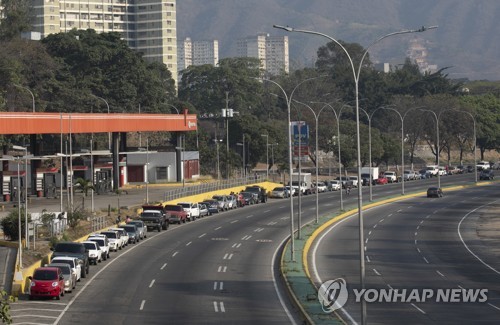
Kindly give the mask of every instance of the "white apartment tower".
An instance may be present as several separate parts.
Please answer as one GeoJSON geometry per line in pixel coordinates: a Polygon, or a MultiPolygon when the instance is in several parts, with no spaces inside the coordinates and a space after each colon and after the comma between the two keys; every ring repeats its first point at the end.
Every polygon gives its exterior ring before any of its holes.
{"type": "Polygon", "coordinates": [[[172,78],[177,82],[177,46],[176,13],[176,0],[47,0],[31,0],[33,5],[34,27],[36,31],[41,33],[42,38],[53,33],[67,32],[74,28],[79,29],[93,29],[97,32],[119,32],[132,49],[143,53],[146,60],[164,63],[172,74],[172,78]]]}
{"type": "Polygon", "coordinates": [[[278,37],[270,37],[269,34],[259,34],[259,35],[237,40],[237,55],[240,57],[247,57],[258,58],[261,63],[261,68],[271,75],[279,75],[285,73],[289,73],[289,51],[288,36],[278,37]]]}
{"type": "Polygon", "coordinates": [[[179,72],[185,69],[191,65],[196,65],[194,66],[209,64],[215,66],[217,66],[219,62],[219,51],[218,40],[211,40],[193,41],[189,38],[182,41],[178,41],[178,70],[179,72]]]}

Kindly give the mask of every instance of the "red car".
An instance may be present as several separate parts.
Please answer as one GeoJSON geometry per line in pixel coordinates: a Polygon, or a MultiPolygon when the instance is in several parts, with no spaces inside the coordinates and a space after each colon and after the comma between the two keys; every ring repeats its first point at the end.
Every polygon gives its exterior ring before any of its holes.
{"type": "Polygon", "coordinates": [[[382,176],[378,176],[380,177],[376,180],[376,184],[380,185],[387,184],[388,184],[388,180],[387,177],[382,176]]]}
{"type": "Polygon", "coordinates": [[[60,268],[56,267],[40,267],[34,270],[33,276],[28,277],[31,281],[30,292],[29,299],[31,300],[36,297],[54,297],[59,301],[61,296],[64,296],[64,280],[62,272],[60,268]]]}

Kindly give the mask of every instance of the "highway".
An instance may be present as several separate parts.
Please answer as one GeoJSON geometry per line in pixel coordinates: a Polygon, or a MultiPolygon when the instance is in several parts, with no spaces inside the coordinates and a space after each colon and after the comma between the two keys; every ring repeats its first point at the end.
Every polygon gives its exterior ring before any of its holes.
{"type": "MultiPolygon", "coordinates": [[[[434,298],[423,302],[377,302],[367,303],[367,324],[472,324],[497,324],[500,317],[500,261],[499,238],[500,222],[494,218],[500,208],[500,189],[497,184],[446,192],[444,198],[417,197],[364,211],[366,289],[429,289],[435,292],[439,289],[488,289],[488,302],[446,302],[436,302],[434,298]]],[[[360,303],[355,302],[354,289],[360,289],[358,220],[355,215],[331,227],[316,242],[309,260],[313,265],[313,277],[317,283],[340,278],[346,279],[350,298],[344,307],[343,316],[350,323],[360,323],[360,303]]]]}
{"type": "MultiPolygon", "coordinates": [[[[237,324],[272,323],[298,323],[294,308],[290,305],[278,279],[276,260],[282,243],[289,235],[289,200],[271,200],[266,204],[261,204],[226,212],[181,225],[172,225],[167,231],[150,233],[147,239],[111,255],[111,259],[91,268],[90,278],[83,279],[74,292],[65,296],[61,301],[35,301],[21,300],[11,305],[15,324],[35,323],[40,324],[159,324],[172,323],[177,324],[216,323],[237,324]]],[[[320,214],[338,212],[339,192],[320,193],[320,214]]],[[[304,224],[315,218],[315,195],[304,197],[302,201],[302,218],[304,224]]],[[[400,183],[374,187],[374,198],[399,195],[401,188],[400,183]]],[[[473,175],[444,176],[441,183],[472,183],[473,175]]],[[[435,179],[406,183],[406,193],[418,188],[423,189],[435,183],[435,179]]],[[[355,206],[356,195],[352,193],[347,198],[344,194],[345,205],[355,206]]],[[[363,188],[363,194],[367,200],[368,188],[363,188]]]]}

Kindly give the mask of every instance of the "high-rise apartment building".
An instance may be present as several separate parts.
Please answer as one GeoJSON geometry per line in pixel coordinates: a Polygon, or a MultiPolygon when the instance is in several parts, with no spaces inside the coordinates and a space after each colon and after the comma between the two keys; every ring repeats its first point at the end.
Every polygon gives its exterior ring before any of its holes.
{"type": "Polygon", "coordinates": [[[97,32],[119,32],[132,49],[143,53],[144,58],[149,61],[163,62],[172,73],[172,77],[177,85],[177,46],[176,13],[176,0],[47,0],[31,0],[33,5],[34,27],[36,31],[41,33],[42,38],[53,33],[67,32],[74,28],[79,29],[93,29],[97,32]]]}
{"type": "Polygon", "coordinates": [[[237,40],[237,55],[240,57],[247,57],[258,58],[261,63],[261,68],[271,75],[279,75],[283,73],[289,73],[289,51],[288,36],[278,37],[272,37],[267,34],[259,34],[259,35],[237,40]]]}
{"type": "Polygon", "coordinates": [[[178,41],[177,45],[178,55],[178,70],[179,72],[185,69],[191,65],[200,65],[209,64],[215,66],[217,66],[219,62],[219,53],[218,40],[211,40],[193,41],[189,38],[182,41],[178,41]]]}

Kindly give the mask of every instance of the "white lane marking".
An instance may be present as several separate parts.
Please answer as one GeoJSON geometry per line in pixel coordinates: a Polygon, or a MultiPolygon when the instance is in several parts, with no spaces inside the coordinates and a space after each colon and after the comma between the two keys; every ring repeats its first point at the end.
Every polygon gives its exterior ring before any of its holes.
{"type": "Polygon", "coordinates": [[[214,230],[218,230],[222,228],[223,227],[216,227],[218,228],[214,228],[214,230]]]}
{"type": "Polygon", "coordinates": [[[412,208],[412,206],[408,206],[407,208],[410,209],[408,208],[412,208]]]}
{"type": "Polygon", "coordinates": [[[428,264],[429,264],[429,261],[424,257],[423,256],[424,261],[428,264]]]}
{"type": "Polygon", "coordinates": [[[388,217],[391,217],[392,215],[393,214],[389,214],[388,217]]]}
{"type": "Polygon", "coordinates": [[[280,220],[287,220],[290,218],[288,217],[284,217],[280,218],[280,220]]]}
{"type": "Polygon", "coordinates": [[[227,259],[229,254],[227,253],[226,253],[223,258],[224,260],[227,259]]]}
{"type": "Polygon", "coordinates": [[[224,257],[224,259],[230,260],[230,258],[231,260],[233,256],[232,252],[231,254],[226,254],[224,257]]]}
{"type": "Polygon", "coordinates": [[[232,248],[235,248],[237,244],[235,242],[232,246],[232,248]]]}
{"type": "Polygon", "coordinates": [[[432,215],[428,215],[425,217],[426,219],[430,217],[432,215]]]}
{"type": "Polygon", "coordinates": [[[214,283],[213,290],[216,291],[217,289],[218,286],[219,288],[219,290],[223,290],[223,283],[222,281],[220,282],[215,281],[214,283]]]}
{"type": "Polygon", "coordinates": [[[420,254],[421,252],[421,251],[417,246],[417,250],[420,254]]]}
{"type": "Polygon", "coordinates": [[[155,281],[155,279],[153,279],[150,284],[149,287],[150,288],[154,285],[155,281]]]}
{"type": "MultiPolygon", "coordinates": [[[[313,248],[312,258],[312,262],[313,272],[317,283],[321,283],[323,282],[320,277],[318,270],[316,266],[316,255],[319,244],[331,231],[344,222],[358,215],[354,214],[343,219],[336,223],[323,233],[316,242],[313,248]]],[[[352,324],[356,325],[358,324],[354,319],[343,307],[339,309],[342,311],[343,315],[347,317],[352,324]]],[[[292,317],[288,313],[288,309],[286,309],[290,320],[295,324],[292,317]]],[[[366,251],[366,246],[364,246],[364,250],[366,251]]],[[[374,227],[375,229],[377,224],[375,224],[374,227]]],[[[282,301],[282,306],[285,306],[282,301]]],[[[276,253],[278,251],[275,251],[275,255],[276,253]]],[[[277,291],[277,287],[275,286],[275,287],[277,291]]]]}
{"type": "Polygon", "coordinates": [[[462,243],[470,254],[472,255],[484,265],[487,267],[491,270],[498,274],[500,274],[500,272],[496,269],[485,262],[471,250],[465,242],[461,234],[460,228],[463,221],[472,213],[488,205],[498,202],[500,200],[496,200],[494,201],[479,207],[471,211],[465,215],[464,216],[459,223],[457,229],[458,234],[462,243]]]}
{"type": "Polygon", "coordinates": [[[498,307],[490,303],[488,303],[488,305],[500,311],[500,307],[498,307]]]}
{"type": "Polygon", "coordinates": [[[386,219],[383,218],[378,222],[381,223],[386,219]]]}
{"type": "Polygon", "coordinates": [[[458,285],[457,285],[460,289],[465,290],[462,286],[458,285]]]}
{"type": "Polygon", "coordinates": [[[167,265],[167,263],[164,263],[160,269],[161,270],[163,270],[167,265]]]}
{"type": "Polygon", "coordinates": [[[214,283],[213,289],[214,291],[218,288],[217,287],[218,282],[216,280],[214,283]]]}
{"type": "Polygon", "coordinates": [[[410,304],[419,311],[424,314],[426,314],[425,311],[424,311],[420,308],[418,307],[413,303],[410,304]]]}
{"type": "Polygon", "coordinates": [[[415,245],[417,245],[417,241],[418,242],[415,238],[415,245]]]}
{"type": "Polygon", "coordinates": [[[140,310],[143,310],[146,300],[142,300],[140,307],[140,310]]]}
{"type": "Polygon", "coordinates": [[[368,242],[369,238],[366,238],[365,243],[366,245],[368,242]]]}
{"type": "Polygon", "coordinates": [[[376,228],[378,224],[376,224],[372,227],[375,228],[376,228]]]}
{"type": "Polygon", "coordinates": [[[368,255],[366,255],[367,262],[370,263],[370,259],[368,255]]]}
{"type": "Polygon", "coordinates": [[[205,236],[207,234],[205,233],[201,234],[203,235],[198,236],[198,238],[201,238],[205,236]]]}
{"type": "Polygon", "coordinates": [[[444,274],[443,274],[438,270],[435,271],[442,277],[445,277],[444,274]]]}
{"type": "Polygon", "coordinates": [[[373,269],[374,273],[379,276],[382,275],[375,269],[373,269]]]}
{"type": "Polygon", "coordinates": [[[233,224],[239,221],[240,220],[234,220],[229,223],[233,224]]]}
{"type": "Polygon", "coordinates": [[[253,216],[254,215],[250,215],[245,218],[252,218],[253,216]]]}
{"type": "Polygon", "coordinates": [[[398,213],[403,211],[403,209],[400,209],[396,212],[398,213]]]}
{"type": "Polygon", "coordinates": [[[424,220],[422,220],[421,219],[420,224],[423,224],[424,220]]]}
{"type": "Polygon", "coordinates": [[[270,222],[266,225],[273,226],[271,225],[275,225],[278,223],[275,221],[271,221],[273,222],[270,222]]]}
{"type": "Polygon", "coordinates": [[[392,290],[394,290],[392,286],[389,284],[386,285],[392,290]]]}
{"type": "Polygon", "coordinates": [[[417,236],[418,232],[415,232],[415,236],[417,236]]]}
{"type": "Polygon", "coordinates": [[[238,243],[236,247],[237,248],[241,247],[242,244],[240,243],[238,243]]]}
{"type": "Polygon", "coordinates": [[[176,251],[177,252],[173,253],[172,257],[174,257],[180,252],[176,251]]]}
{"type": "Polygon", "coordinates": [[[186,246],[189,246],[192,242],[191,241],[187,243],[186,246]]]}
{"type": "Polygon", "coordinates": [[[368,234],[370,236],[372,232],[372,230],[370,230],[368,234]]]}
{"type": "MultiPolygon", "coordinates": [[[[217,314],[219,311],[219,303],[216,301],[213,302],[214,308],[214,310],[217,314]]],[[[223,313],[225,312],[224,302],[220,302],[220,312],[223,313]]]]}
{"type": "Polygon", "coordinates": [[[218,268],[218,272],[221,273],[225,273],[227,269],[227,266],[219,266],[218,268]]]}
{"type": "Polygon", "coordinates": [[[225,273],[227,269],[227,266],[225,266],[224,265],[223,270],[222,272],[225,273]]]}
{"type": "Polygon", "coordinates": [[[416,226],[418,227],[415,229],[419,230],[420,226],[416,226]]]}
{"type": "Polygon", "coordinates": [[[252,236],[253,235],[248,235],[244,237],[243,236],[242,240],[249,240],[252,236]]]}
{"type": "Polygon", "coordinates": [[[267,213],[271,211],[272,210],[265,210],[264,213],[267,213]]]}
{"type": "Polygon", "coordinates": [[[221,281],[219,285],[219,290],[223,290],[223,282],[221,281]]]}
{"type": "Polygon", "coordinates": [[[256,232],[261,232],[266,229],[263,228],[257,228],[253,231],[256,232]]]}
{"type": "Polygon", "coordinates": [[[432,214],[436,214],[438,211],[439,210],[436,210],[432,212],[434,213],[432,214]]]}

